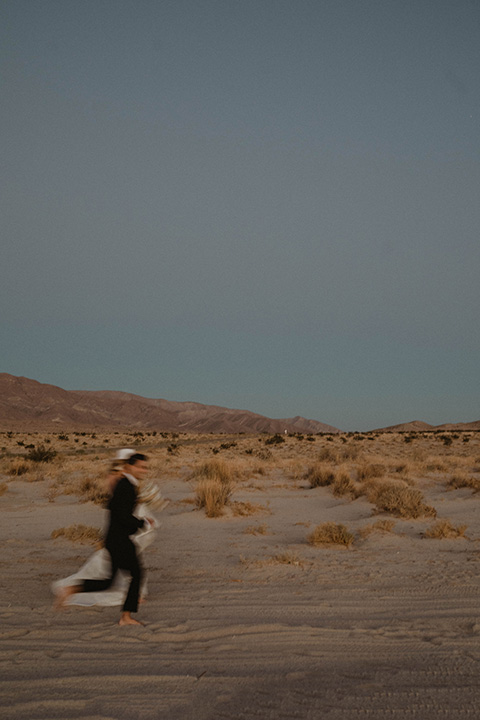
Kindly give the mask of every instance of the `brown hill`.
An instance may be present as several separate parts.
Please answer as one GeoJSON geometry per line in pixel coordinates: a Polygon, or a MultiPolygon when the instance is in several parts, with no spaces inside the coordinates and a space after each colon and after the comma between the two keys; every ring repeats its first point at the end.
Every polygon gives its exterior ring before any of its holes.
{"type": "Polygon", "coordinates": [[[419,432],[433,430],[435,429],[434,426],[422,421],[410,421],[412,422],[402,423],[386,427],[375,430],[377,432],[419,432]]]}
{"type": "Polygon", "coordinates": [[[448,423],[436,426],[420,421],[411,421],[411,422],[399,424],[378,429],[371,432],[415,432],[438,431],[476,431],[480,430],[480,421],[476,421],[468,423],[448,423]]]}
{"type": "Polygon", "coordinates": [[[54,430],[136,428],[188,432],[258,433],[294,432],[311,433],[326,432],[337,433],[338,429],[320,422],[299,417],[288,419],[272,419],[252,412],[190,402],[177,402],[160,399],[151,399],[120,391],[67,391],[59,387],[0,372],[0,428],[7,430],[54,430]]]}

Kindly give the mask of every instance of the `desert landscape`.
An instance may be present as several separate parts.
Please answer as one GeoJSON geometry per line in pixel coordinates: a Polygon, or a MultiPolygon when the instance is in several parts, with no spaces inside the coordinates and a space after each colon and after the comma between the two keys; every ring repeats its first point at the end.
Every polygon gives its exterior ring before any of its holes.
{"type": "Polygon", "coordinates": [[[471,718],[478,717],[480,623],[478,616],[480,434],[472,430],[426,430],[404,427],[403,431],[311,434],[249,433],[184,433],[150,430],[5,430],[0,436],[2,459],[0,484],[2,558],[0,715],[8,719],[80,718],[84,720],[218,718],[471,718]],[[150,594],[137,615],[144,627],[118,628],[118,608],[68,608],[62,612],[53,611],[51,583],[76,571],[95,549],[105,523],[105,470],[117,449],[136,447],[150,457],[150,475],[170,502],[161,515],[157,538],[145,554],[150,594]]]}

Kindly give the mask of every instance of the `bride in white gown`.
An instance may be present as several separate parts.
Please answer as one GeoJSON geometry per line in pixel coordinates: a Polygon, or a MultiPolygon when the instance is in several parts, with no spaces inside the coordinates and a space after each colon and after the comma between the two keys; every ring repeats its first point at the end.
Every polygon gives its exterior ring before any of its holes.
{"type": "MultiPolygon", "coordinates": [[[[160,524],[153,515],[153,510],[162,511],[169,502],[162,498],[160,490],[154,482],[144,483],[139,492],[139,502],[135,510],[135,516],[149,520],[131,537],[137,548],[137,553],[141,557],[144,551],[155,539],[160,524]]],[[[130,573],[118,569],[113,585],[106,590],[99,592],[82,592],[71,595],[65,601],[65,605],[94,606],[92,605],[111,606],[123,605],[130,582],[130,573]]],[[[77,572],[67,577],[52,583],[52,591],[57,595],[62,588],[77,585],[83,580],[90,579],[102,579],[109,576],[111,567],[110,554],[105,548],[101,548],[93,554],[77,572]]],[[[140,600],[144,600],[148,592],[146,578],[143,579],[140,589],[140,600]]],[[[118,459],[124,459],[121,455],[118,459]]]]}

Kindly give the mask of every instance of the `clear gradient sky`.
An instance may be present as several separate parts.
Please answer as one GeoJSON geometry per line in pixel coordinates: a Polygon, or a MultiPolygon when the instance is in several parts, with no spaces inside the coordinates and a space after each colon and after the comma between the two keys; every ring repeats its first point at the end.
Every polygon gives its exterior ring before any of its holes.
{"type": "Polygon", "coordinates": [[[368,429],[416,419],[434,423],[480,420],[480,232],[480,2],[473,0],[4,0],[0,2],[1,160],[1,284],[0,370],[72,389],[119,389],[147,396],[249,409],[271,417],[307,416],[345,429],[368,429]]]}

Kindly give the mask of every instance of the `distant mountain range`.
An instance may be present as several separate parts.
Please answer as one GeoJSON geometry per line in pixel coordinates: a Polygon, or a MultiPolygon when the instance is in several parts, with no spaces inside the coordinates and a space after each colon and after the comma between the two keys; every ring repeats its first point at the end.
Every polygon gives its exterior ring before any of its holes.
{"type": "MultiPolygon", "coordinates": [[[[0,430],[60,430],[103,429],[107,430],[136,429],[201,433],[208,432],[240,433],[282,433],[286,430],[291,433],[338,433],[343,431],[330,425],[298,416],[285,419],[273,419],[245,410],[239,410],[191,402],[178,402],[161,399],[151,399],[120,391],[68,391],[54,385],[44,384],[31,379],[0,373],[0,430]]],[[[480,421],[433,426],[420,420],[376,429],[376,432],[408,432],[480,430],[480,421]]]]}
{"type": "Polygon", "coordinates": [[[480,421],[476,421],[467,423],[447,423],[435,426],[422,421],[412,421],[405,423],[399,424],[377,429],[377,430],[371,432],[410,432],[447,431],[473,431],[480,430],[480,421]]]}
{"type": "Polygon", "coordinates": [[[4,430],[35,430],[128,429],[150,429],[181,432],[270,433],[282,433],[286,430],[291,433],[341,432],[338,428],[313,420],[297,417],[285,419],[273,419],[244,410],[238,410],[192,402],[177,402],[160,399],[151,399],[120,391],[68,391],[54,385],[44,384],[31,379],[0,373],[0,428],[4,430]]]}

